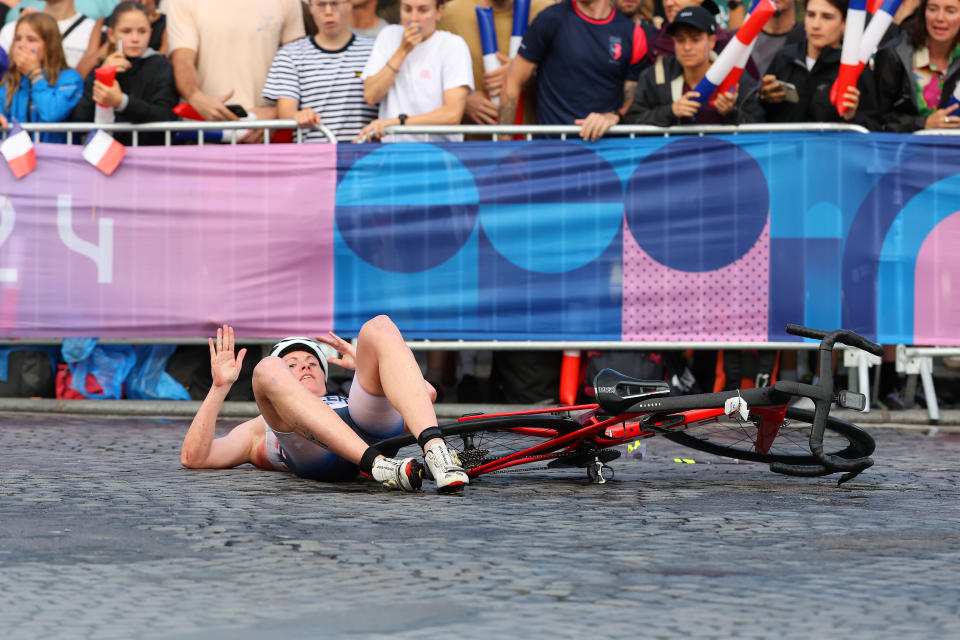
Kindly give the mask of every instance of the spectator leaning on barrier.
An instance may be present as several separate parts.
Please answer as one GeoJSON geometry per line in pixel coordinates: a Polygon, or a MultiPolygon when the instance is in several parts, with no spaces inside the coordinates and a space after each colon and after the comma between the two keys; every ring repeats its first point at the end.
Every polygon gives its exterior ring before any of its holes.
{"type": "MultiPolygon", "coordinates": [[[[259,119],[270,119],[276,116],[276,107],[263,98],[261,93],[273,59],[280,47],[305,35],[300,0],[167,0],[167,27],[171,60],[178,92],[206,120],[235,120],[239,118],[225,105],[236,104],[259,119]]],[[[245,136],[245,141],[252,141],[262,136],[262,131],[245,136]]]]}
{"type": "Polygon", "coordinates": [[[765,73],[777,52],[784,46],[797,43],[804,39],[805,33],[803,24],[796,21],[796,7],[795,0],[773,0],[777,9],[757,36],[751,58],[760,74],[765,73]]]}
{"type": "Polygon", "coordinates": [[[567,0],[542,11],[528,28],[517,55],[510,64],[500,105],[499,120],[500,124],[513,124],[520,90],[537,70],[537,124],[580,125],[582,138],[592,141],[602,137],[610,127],[620,122],[631,103],[646,51],[646,38],[641,26],[614,10],[610,0],[567,0]]]}
{"type": "Polygon", "coordinates": [[[699,6],[682,9],[668,27],[674,40],[676,55],[660,57],[654,66],[645,70],[636,89],[634,100],[625,118],[625,123],[664,126],[680,124],[735,124],[762,121],[763,111],[756,98],[756,83],[746,73],[742,76],[739,89],[733,93],[725,92],[717,94],[715,105],[710,105],[705,99],[703,105],[691,98],[700,96],[693,89],[702,80],[710,66],[715,40],[716,24],[711,13],[699,6]]]}
{"type": "MultiPolygon", "coordinates": [[[[64,122],[82,96],[83,80],[76,71],[68,68],[63,51],[57,22],[48,14],[35,12],[23,15],[16,24],[14,39],[11,49],[11,68],[5,75],[0,86],[0,126],[6,128],[10,119],[15,118],[21,122],[64,122]]],[[[40,140],[46,142],[66,142],[66,133],[50,133],[40,134],[40,140]]]]}
{"type": "Polygon", "coordinates": [[[914,14],[903,23],[903,30],[888,46],[879,50],[875,57],[875,76],[879,108],[885,130],[907,132],[923,129],[960,127],[960,115],[955,107],[946,108],[960,78],[960,0],[924,0],[914,14]]]}
{"type": "Polygon", "coordinates": [[[375,39],[383,29],[390,24],[377,14],[378,3],[377,0],[351,0],[352,4],[352,11],[350,19],[351,31],[356,35],[372,39],[375,39]]]}
{"type": "MultiPolygon", "coordinates": [[[[110,88],[97,80],[94,74],[89,74],[85,81],[84,94],[71,116],[71,120],[77,122],[93,122],[96,102],[114,108],[116,121],[136,123],[172,121],[176,119],[172,109],[178,102],[171,65],[165,58],[149,46],[151,34],[149,11],[141,2],[124,1],[117,6],[107,21],[108,46],[105,58],[100,61],[101,66],[115,66],[117,70],[116,80],[110,88]],[[122,53],[116,48],[122,40],[122,53]]],[[[138,145],[160,145],[164,143],[164,134],[160,132],[149,133],[143,132],[138,135],[138,145]]],[[[123,144],[132,144],[132,134],[116,132],[115,137],[123,144]]]]}
{"type": "MultiPolygon", "coordinates": [[[[95,19],[78,12],[74,4],[74,0],[47,0],[43,5],[42,12],[54,18],[61,35],[61,46],[68,66],[75,69],[84,77],[96,64],[97,54],[100,44],[100,35],[103,23],[103,19],[95,19]]],[[[0,45],[9,52],[14,38],[15,23],[9,23],[0,30],[0,45]]],[[[31,12],[23,11],[23,15],[27,15],[31,12]]]]}
{"type": "MultiPolygon", "coordinates": [[[[464,124],[498,124],[498,106],[491,101],[501,93],[507,70],[509,47],[512,29],[514,0],[453,0],[445,4],[443,15],[437,27],[461,36],[468,45],[473,65],[474,89],[468,97],[465,110],[464,124]],[[482,47],[475,8],[478,6],[492,8],[498,48],[497,55],[502,65],[498,70],[488,74],[484,72],[482,47]]],[[[530,20],[534,19],[544,9],[554,4],[553,0],[530,0],[530,20]]],[[[532,124],[536,122],[534,103],[532,97],[524,103],[523,124],[532,124]]]]}
{"type": "Polygon", "coordinates": [[[760,97],[768,122],[832,122],[847,121],[874,129],[879,127],[873,78],[869,68],[863,70],[856,87],[851,87],[845,96],[845,107],[842,118],[830,100],[830,90],[839,72],[842,41],[848,0],[808,0],[805,12],[805,39],[795,44],[785,46],[778,52],[762,80],[760,97]],[[781,82],[788,82],[796,87],[796,102],[791,100],[781,82]]]}
{"type": "MultiPolygon", "coordinates": [[[[473,76],[469,50],[463,39],[456,35],[436,28],[443,11],[441,0],[401,0],[401,25],[391,25],[385,28],[376,39],[373,52],[364,70],[364,96],[369,105],[379,104],[379,118],[364,127],[356,141],[383,140],[386,127],[393,125],[460,125],[468,95],[473,87],[473,76]]],[[[431,140],[462,140],[462,135],[431,136],[431,140]]],[[[414,140],[418,137],[407,135],[403,140],[414,140]]]]}
{"type": "Polygon", "coordinates": [[[350,29],[351,0],[310,0],[311,13],[319,29],[317,35],[300,39],[281,48],[274,60],[263,91],[264,97],[276,101],[279,119],[296,119],[299,125],[306,128],[304,140],[322,142],[327,140],[325,134],[311,127],[322,123],[332,131],[340,142],[349,142],[358,136],[362,128],[377,116],[377,108],[365,103],[362,73],[373,47],[373,40],[354,35],[350,29]]]}

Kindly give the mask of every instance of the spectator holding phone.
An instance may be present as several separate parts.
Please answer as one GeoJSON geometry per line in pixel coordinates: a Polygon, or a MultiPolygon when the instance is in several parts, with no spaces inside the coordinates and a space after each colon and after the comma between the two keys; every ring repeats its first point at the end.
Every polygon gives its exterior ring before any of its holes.
{"type": "MultiPolygon", "coordinates": [[[[379,104],[379,118],[364,127],[355,141],[359,142],[383,140],[387,125],[460,125],[468,95],[473,88],[473,70],[468,46],[460,36],[436,28],[443,11],[441,0],[401,0],[401,25],[389,25],[380,32],[363,73],[365,99],[369,105],[379,104]]],[[[430,139],[462,140],[462,135],[446,136],[435,135],[430,139]]],[[[403,140],[427,139],[423,136],[406,135],[403,140]]]]}
{"type": "Polygon", "coordinates": [[[806,39],[791,45],[786,45],[778,52],[761,82],[760,99],[769,122],[835,122],[844,121],[862,125],[872,129],[879,125],[872,74],[866,67],[861,74],[856,87],[850,87],[844,95],[842,113],[831,103],[830,92],[839,72],[842,43],[848,0],[807,0],[804,21],[806,39]]]}
{"type": "Polygon", "coordinates": [[[683,124],[736,124],[761,121],[764,113],[755,96],[756,81],[751,79],[747,73],[742,76],[739,89],[729,92],[718,93],[714,105],[698,102],[700,94],[693,90],[704,77],[711,64],[711,54],[716,42],[716,24],[712,14],[699,5],[680,10],[668,27],[675,46],[675,56],[664,56],[658,59],[654,66],[644,71],[637,86],[633,102],[624,119],[625,123],[664,126],[683,124]]]}
{"type": "MultiPolygon", "coordinates": [[[[22,16],[17,22],[11,52],[12,67],[4,76],[0,88],[0,126],[6,128],[10,119],[15,118],[22,122],[64,122],[81,98],[83,81],[79,74],[68,67],[61,44],[61,37],[56,21],[47,14],[34,12],[22,16]]],[[[39,135],[41,142],[65,142],[67,134],[50,132],[39,135]]]]}
{"type": "Polygon", "coordinates": [[[879,50],[875,57],[875,76],[884,131],[909,132],[921,129],[948,128],[960,128],[960,116],[956,106],[947,106],[960,78],[960,0],[923,0],[910,18],[904,21],[902,30],[888,46],[879,50]]]}
{"type": "MultiPolygon", "coordinates": [[[[167,0],[166,7],[170,56],[178,93],[207,121],[237,120],[239,116],[226,105],[234,104],[261,119],[276,117],[276,107],[262,96],[262,89],[274,57],[281,46],[303,37],[305,33],[300,0],[167,0]]],[[[250,142],[262,137],[262,130],[244,137],[243,141],[250,142]]]]}
{"type": "Polygon", "coordinates": [[[328,140],[322,132],[312,127],[321,123],[331,130],[340,142],[350,142],[358,136],[362,128],[376,117],[377,109],[364,101],[364,82],[361,75],[373,48],[374,40],[354,35],[350,29],[352,8],[350,0],[310,0],[310,13],[318,28],[318,34],[298,40],[281,48],[274,60],[263,91],[264,97],[276,101],[279,119],[296,119],[299,126],[307,128],[303,140],[310,142],[324,142],[328,140]]]}
{"type": "MultiPolygon", "coordinates": [[[[136,123],[176,120],[172,110],[179,100],[174,84],[171,64],[164,57],[150,47],[151,27],[149,10],[144,4],[134,1],[124,1],[117,6],[107,20],[107,33],[108,43],[105,58],[100,61],[100,67],[116,67],[116,80],[110,85],[105,84],[90,73],[86,79],[83,96],[71,116],[71,121],[88,123],[94,119],[95,103],[114,108],[117,121],[136,123]]],[[[138,135],[138,143],[144,145],[159,145],[164,143],[163,132],[143,132],[138,135]]],[[[132,144],[132,133],[117,133],[115,137],[123,144],[132,144]]]]}

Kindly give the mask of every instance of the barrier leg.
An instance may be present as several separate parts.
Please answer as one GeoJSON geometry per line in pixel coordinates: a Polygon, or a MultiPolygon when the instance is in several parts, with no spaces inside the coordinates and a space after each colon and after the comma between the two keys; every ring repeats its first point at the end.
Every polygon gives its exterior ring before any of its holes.
{"type": "Polygon", "coordinates": [[[868,399],[863,410],[864,413],[869,413],[870,409],[870,401],[869,366],[870,366],[865,352],[861,352],[858,364],[859,383],[858,388],[859,393],[863,394],[868,399]]]}
{"type": "Polygon", "coordinates": [[[920,361],[920,375],[928,408],[929,420],[934,423],[939,422],[939,409],[932,376],[932,358],[922,358],[920,361]]]}
{"type": "Polygon", "coordinates": [[[580,364],[580,350],[564,350],[563,354],[560,377],[559,399],[562,404],[571,405],[575,404],[577,396],[577,389],[579,384],[580,364]]]}

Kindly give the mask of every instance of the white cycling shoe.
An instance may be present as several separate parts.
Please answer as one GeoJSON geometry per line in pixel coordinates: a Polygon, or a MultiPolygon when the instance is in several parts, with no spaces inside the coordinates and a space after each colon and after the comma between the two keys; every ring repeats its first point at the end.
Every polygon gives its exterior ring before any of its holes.
{"type": "Polygon", "coordinates": [[[427,473],[436,483],[439,492],[453,492],[462,490],[469,482],[469,478],[466,472],[462,467],[456,452],[449,449],[445,443],[440,442],[433,445],[424,452],[424,460],[427,473]]]}
{"type": "Polygon", "coordinates": [[[374,462],[371,476],[385,487],[389,489],[413,492],[420,490],[422,485],[423,465],[415,458],[398,459],[385,457],[381,457],[374,462]]]}

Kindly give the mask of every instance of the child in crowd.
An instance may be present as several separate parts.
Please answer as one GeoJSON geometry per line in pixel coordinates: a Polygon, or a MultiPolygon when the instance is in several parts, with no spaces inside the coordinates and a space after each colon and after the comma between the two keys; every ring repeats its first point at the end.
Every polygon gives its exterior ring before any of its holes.
{"type": "MultiPolygon", "coordinates": [[[[70,118],[76,122],[91,122],[94,118],[95,104],[113,107],[117,121],[136,123],[177,120],[172,110],[178,101],[171,66],[167,59],[149,46],[151,35],[150,11],[143,3],[132,1],[124,1],[117,5],[107,21],[108,45],[101,66],[115,66],[117,70],[116,80],[111,87],[97,80],[93,72],[86,79],[83,96],[70,118]]],[[[138,144],[163,144],[163,132],[141,133],[138,137],[138,144]]],[[[117,140],[124,144],[131,144],[132,133],[116,133],[117,140]]]]}
{"type": "MultiPolygon", "coordinates": [[[[64,122],[80,99],[83,85],[83,81],[79,74],[68,67],[61,44],[61,38],[57,23],[52,17],[43,13],[30,13],[21,17],[16,25],[14,39],[10,52],[12,65],[0,84],[0,126],[7,127],[8,121],[14,118],[22,122],[64,122]]],[[[40,135],[40,142],[65,142],[67,134],[49,132],[40,135]]]]}

